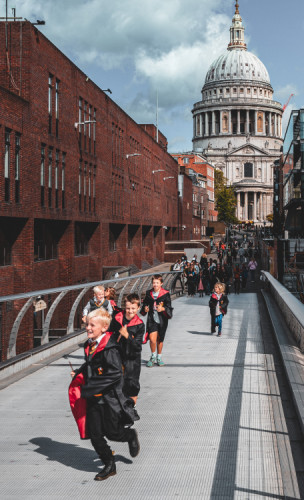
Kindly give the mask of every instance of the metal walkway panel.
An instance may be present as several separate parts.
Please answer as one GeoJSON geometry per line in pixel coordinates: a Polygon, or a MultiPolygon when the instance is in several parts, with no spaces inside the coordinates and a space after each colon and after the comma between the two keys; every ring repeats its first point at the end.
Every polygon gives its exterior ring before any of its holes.
{"type": "MultiPolygon", "coordinates": [[[[102,482],[95,482],[93,478],[101,464],[89,441],[81,441],[68,405],[67,388],[70,380],[68,360],[62,358],[2,390],[0,396],[0,424],[2,430],[0,440],[0,495],[7,500],[20,499],[110,499],[213,499],[230,500],[283,499],[285,494],[278,454],[278,440],[274,423],[272,406],[259,319],[256,294],[230,295],[228,314],[223,321],[223,336],[210,335],[209,297],[199,298],[183,297],[174,301],[174,316],[169,325],[163,351],[164,367],[146,368],[150,354],[148,345],[143,346],[141,390],[137,406],[141,419],[137,424],[142,452],[132,460],[126,443],[111,443],[116,455],[117,475],[102,482]]],[[[68,356],[74,367],[80,366],[83,359],[81,349],[68,356]]],[[[294,474],[292,459],[289,464],[290,474],[294,474]]],[[[301,498],[295,490],[292,498],[301,498]]]]}

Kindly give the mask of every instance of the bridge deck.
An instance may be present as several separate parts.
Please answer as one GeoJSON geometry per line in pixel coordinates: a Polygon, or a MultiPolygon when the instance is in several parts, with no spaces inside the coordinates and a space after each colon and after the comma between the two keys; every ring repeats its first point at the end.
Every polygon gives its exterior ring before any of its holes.
{"type": "MultiPolygon", "coordinates": [[[[144,345],[140,396],[137,407],[142,419],[137,424],[141,446],[140,456],[130,459],[126,443],[111,443],[116,455],[117,475],[101,483],[92,480],[101,464],[88,441],[80,441],[68,404],[67,389],[70,379],[68,361],[62,358],[25,377],[1,391],[0,406],[1,443],[0,452],[1,469],[0,482],[1,497],[7,499],[98,499],[142,498],[149,499],[267,499],[300,498],[290,445],[271,358],[264,350],[256,293],[230,295],[229,314],[224,318],[222,338],[210,334],[210,319],[208,299],[182,297],[174,302],[174,317],[170,323],[164,348],[165,367],[146,368],[145,363],[149,357],[149,347],[144,345]]],[[[82,350],[76,350],[69,357],[75,367],[82,363],[82,350]]]]}

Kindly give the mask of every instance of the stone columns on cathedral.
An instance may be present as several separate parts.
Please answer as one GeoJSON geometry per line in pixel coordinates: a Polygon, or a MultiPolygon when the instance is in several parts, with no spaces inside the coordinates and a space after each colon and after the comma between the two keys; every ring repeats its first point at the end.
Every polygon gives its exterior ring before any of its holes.
{"type": "Polygon", "coordinates": [[[245,192],[244,195],[244,208],[245,214],[243,214],[244,219],[247,220],[248,220],[248,192],[245,192]]]}
{"type": "Polygon", "coordinates": [[[246,110],[246,134],[249,134],[249,110],[246,110]]]}
{"type": "Polygon", "coordinates": [[[214,135],[215,135],[215,113],[216,112],[212,111],[212,130],[211,134],[214,135]]]}

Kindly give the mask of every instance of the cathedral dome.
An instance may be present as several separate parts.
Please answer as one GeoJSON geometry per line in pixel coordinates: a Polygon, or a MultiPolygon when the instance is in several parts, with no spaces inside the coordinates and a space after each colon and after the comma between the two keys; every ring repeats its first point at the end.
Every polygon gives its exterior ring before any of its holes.
{"type": "Polygon", "coordinates": [[[270,84],[270,80],[268,72],[264,65],[254,54],[243,49],[234,48],[234,50],[228,50],[216,59],[211,65],[207,73],[205,81],[205,85],[214,82],[226,82],[240,80],[252,81],[254,83],[258,82],[270,84]]]}

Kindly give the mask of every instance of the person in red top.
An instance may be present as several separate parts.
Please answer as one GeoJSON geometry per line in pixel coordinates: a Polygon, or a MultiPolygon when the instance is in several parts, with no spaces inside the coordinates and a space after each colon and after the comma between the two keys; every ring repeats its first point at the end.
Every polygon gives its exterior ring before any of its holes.
{"type": "Polygon", "coordinates": [[[145,316],[148,312],[147,327],[147,332],[150,341],[151,357],[147,364],[147,367],[153,367],[156,361],[159,366],[163,366],[162,353],[164,339],[168,324],[168,320],[172,318],[173,309],[171,303],[170,293],[162,287],[163,280],[161,275],[154,275],[152,278],[152,289],[147,290],[140,313],[145,316]],[[157,358],[156,355],[156,348],[157,350],[157,358]]]}
{"type": "Polygon", "coordinates": [[[137,314],[140,308],[140,297],[135,293],[131,293],[125,299],[124,310],[121,309],[116,312],[112,320],[110,329],[117,333],[118,337],[118,341],[121,348],[122,361],[123,365],[124,379],[123,391],[126,396],[133,399],[135,407],[140,389],[141,355],[143,338],[145,331],[145,327],[143,321],[139,318],[137,314]]]}
{"type": "Polygon", "coordinates": [[[90,438],[92,445],[104,464],[104,468],[95,476],[95,480],[101,481],[116,474],[115,460],[112,451],[105,438],[113,441],[128,442],[130,455],[134,457],[138,455],[140,447],[136,430],[130,427],[136,418],[134,413],[133,406],[123,393],[123,384],[122,363],[120,351],[116,336],[108,331],[111,319],[110,314],[103,309],[97,309],[88,314],[86,327],[88,338],[84,345],[85,362],[78,370],[70,372],[73,378],[69,388],[70,405],[82,439],[90,438]]]}

